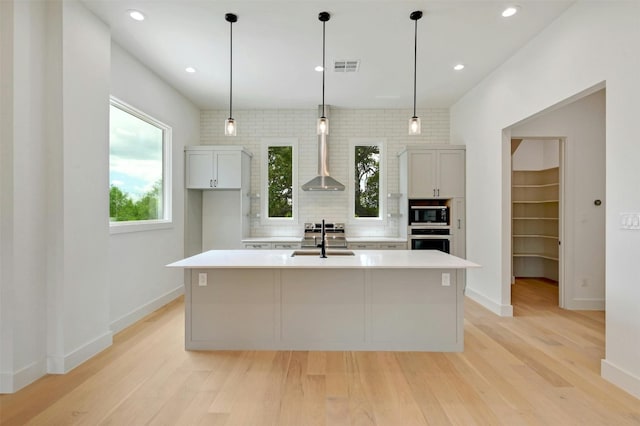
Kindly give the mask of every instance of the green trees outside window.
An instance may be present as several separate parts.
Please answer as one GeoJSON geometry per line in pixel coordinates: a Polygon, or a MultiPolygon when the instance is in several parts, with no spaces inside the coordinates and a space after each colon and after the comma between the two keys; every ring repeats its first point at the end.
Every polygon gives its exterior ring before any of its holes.
{"type": "Polygon", "coordinates": [[[124,221],[153,220],[162,219],[162,183],[158,180],[152,189],[136,201],[133,201],[130,195],[116,186],[111,185],[110,190],[110,221],[124,221]]]}
{"type": "Polygon", "coordinates": [[[273,218],[291,218],[293,215],[293,146],[268,146],[268,156],[268,217],[273,218]]]}
{"type": "Polygon", "coordinates": [[[371,146],[355,146],[355,211],[354,213],[357,218],[378,218],[380,214],[380,150],[379,146],[373,145],[371,146]]]}

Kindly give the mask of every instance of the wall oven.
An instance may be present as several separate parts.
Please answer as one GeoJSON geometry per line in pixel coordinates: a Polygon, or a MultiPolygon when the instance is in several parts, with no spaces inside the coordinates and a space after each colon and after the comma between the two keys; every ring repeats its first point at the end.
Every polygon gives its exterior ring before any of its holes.
{"type": "Polygon", "coordinates": [[[408,236],[411,250],[439,250],[449,254],[451,250],[451,232],[450,227],[411,226],[409,228],[408,236]]]}

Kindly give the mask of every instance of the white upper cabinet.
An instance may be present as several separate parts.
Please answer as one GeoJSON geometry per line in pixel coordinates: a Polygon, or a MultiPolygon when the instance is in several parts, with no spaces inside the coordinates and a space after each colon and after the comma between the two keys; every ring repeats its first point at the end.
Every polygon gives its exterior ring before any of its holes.
{"type": "Polygon", "coordinates": [[[408,198],[437,198],[444,199],[465,197],[465,148],[453,145],[449,148],[409,148],[400,155],[406,155],[408,190],[408,198]]]}
{"type": "Polygon", "coordinates": [[[242,179],[243,157],[250,158],[250,154],[238,146],[220,146],[210,145],[208,146],[194,146],[186,147],[185,151],[186,159],[186,188],[193,189],[240,189],[243,183],[242,179]]]}

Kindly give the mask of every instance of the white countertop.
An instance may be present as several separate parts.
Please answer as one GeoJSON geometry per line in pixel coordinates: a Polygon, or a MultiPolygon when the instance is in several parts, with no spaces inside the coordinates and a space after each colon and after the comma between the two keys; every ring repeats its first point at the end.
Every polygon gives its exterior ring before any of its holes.
{"type": "Polygon", "coordinates": [[[339,269],[368,268],[391,269],[395,268],[436,269],[463,269],[481,267],[477,264],[436,250],[353,250],[355,256],[335,255],[328,254],[328,258],[323,259],[314,255],[291,256],[293,250],[211,250],[167,265],[168,267],[183,268],[288,268],[324,268],[339,269]]]}

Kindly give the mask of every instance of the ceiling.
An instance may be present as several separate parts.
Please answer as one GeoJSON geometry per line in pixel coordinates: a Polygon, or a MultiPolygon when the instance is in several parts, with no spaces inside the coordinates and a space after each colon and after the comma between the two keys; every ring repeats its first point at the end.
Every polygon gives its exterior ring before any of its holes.
{"type": "Polygon", "coordinates": [[[176,0],[83,0],[86,6],[110,26],[114,40],[202,109],[225,109],[229,107],[229,24],[224,17],[227,12],[238,14],[238,22],[233,25],[233,109],[310,108],[322,103],[322,73],[313,70],[322,63],[322,24],[318,19],[318,12],[328,11],[332,17],[326,24],[326,104],[344,108],[412,108],[413,102],[414,23],[408,17],[413,10],[422,10],[424,15],[418,22],[417,85],[417,108],[449,107],[566,10],[575,0],[518,0],[519,13],[508,19],[500,15],[510,1],[404,1],[384,0],[328,1],[300,0],[296,1],[238,0],[210,1],[176,0]],[[333,60],[360,60],[359,70],[354,73],[333,72],[333,60]],[[140,10],[147,18],[141,22],[133,21],[127,14],[130,9],[140,10]],[[459,63],[465,64],[463,71],[454,71],[453,66],[459,63]],[[184,71],[189,65],[198,71],[191,74],[184,71]]]}

